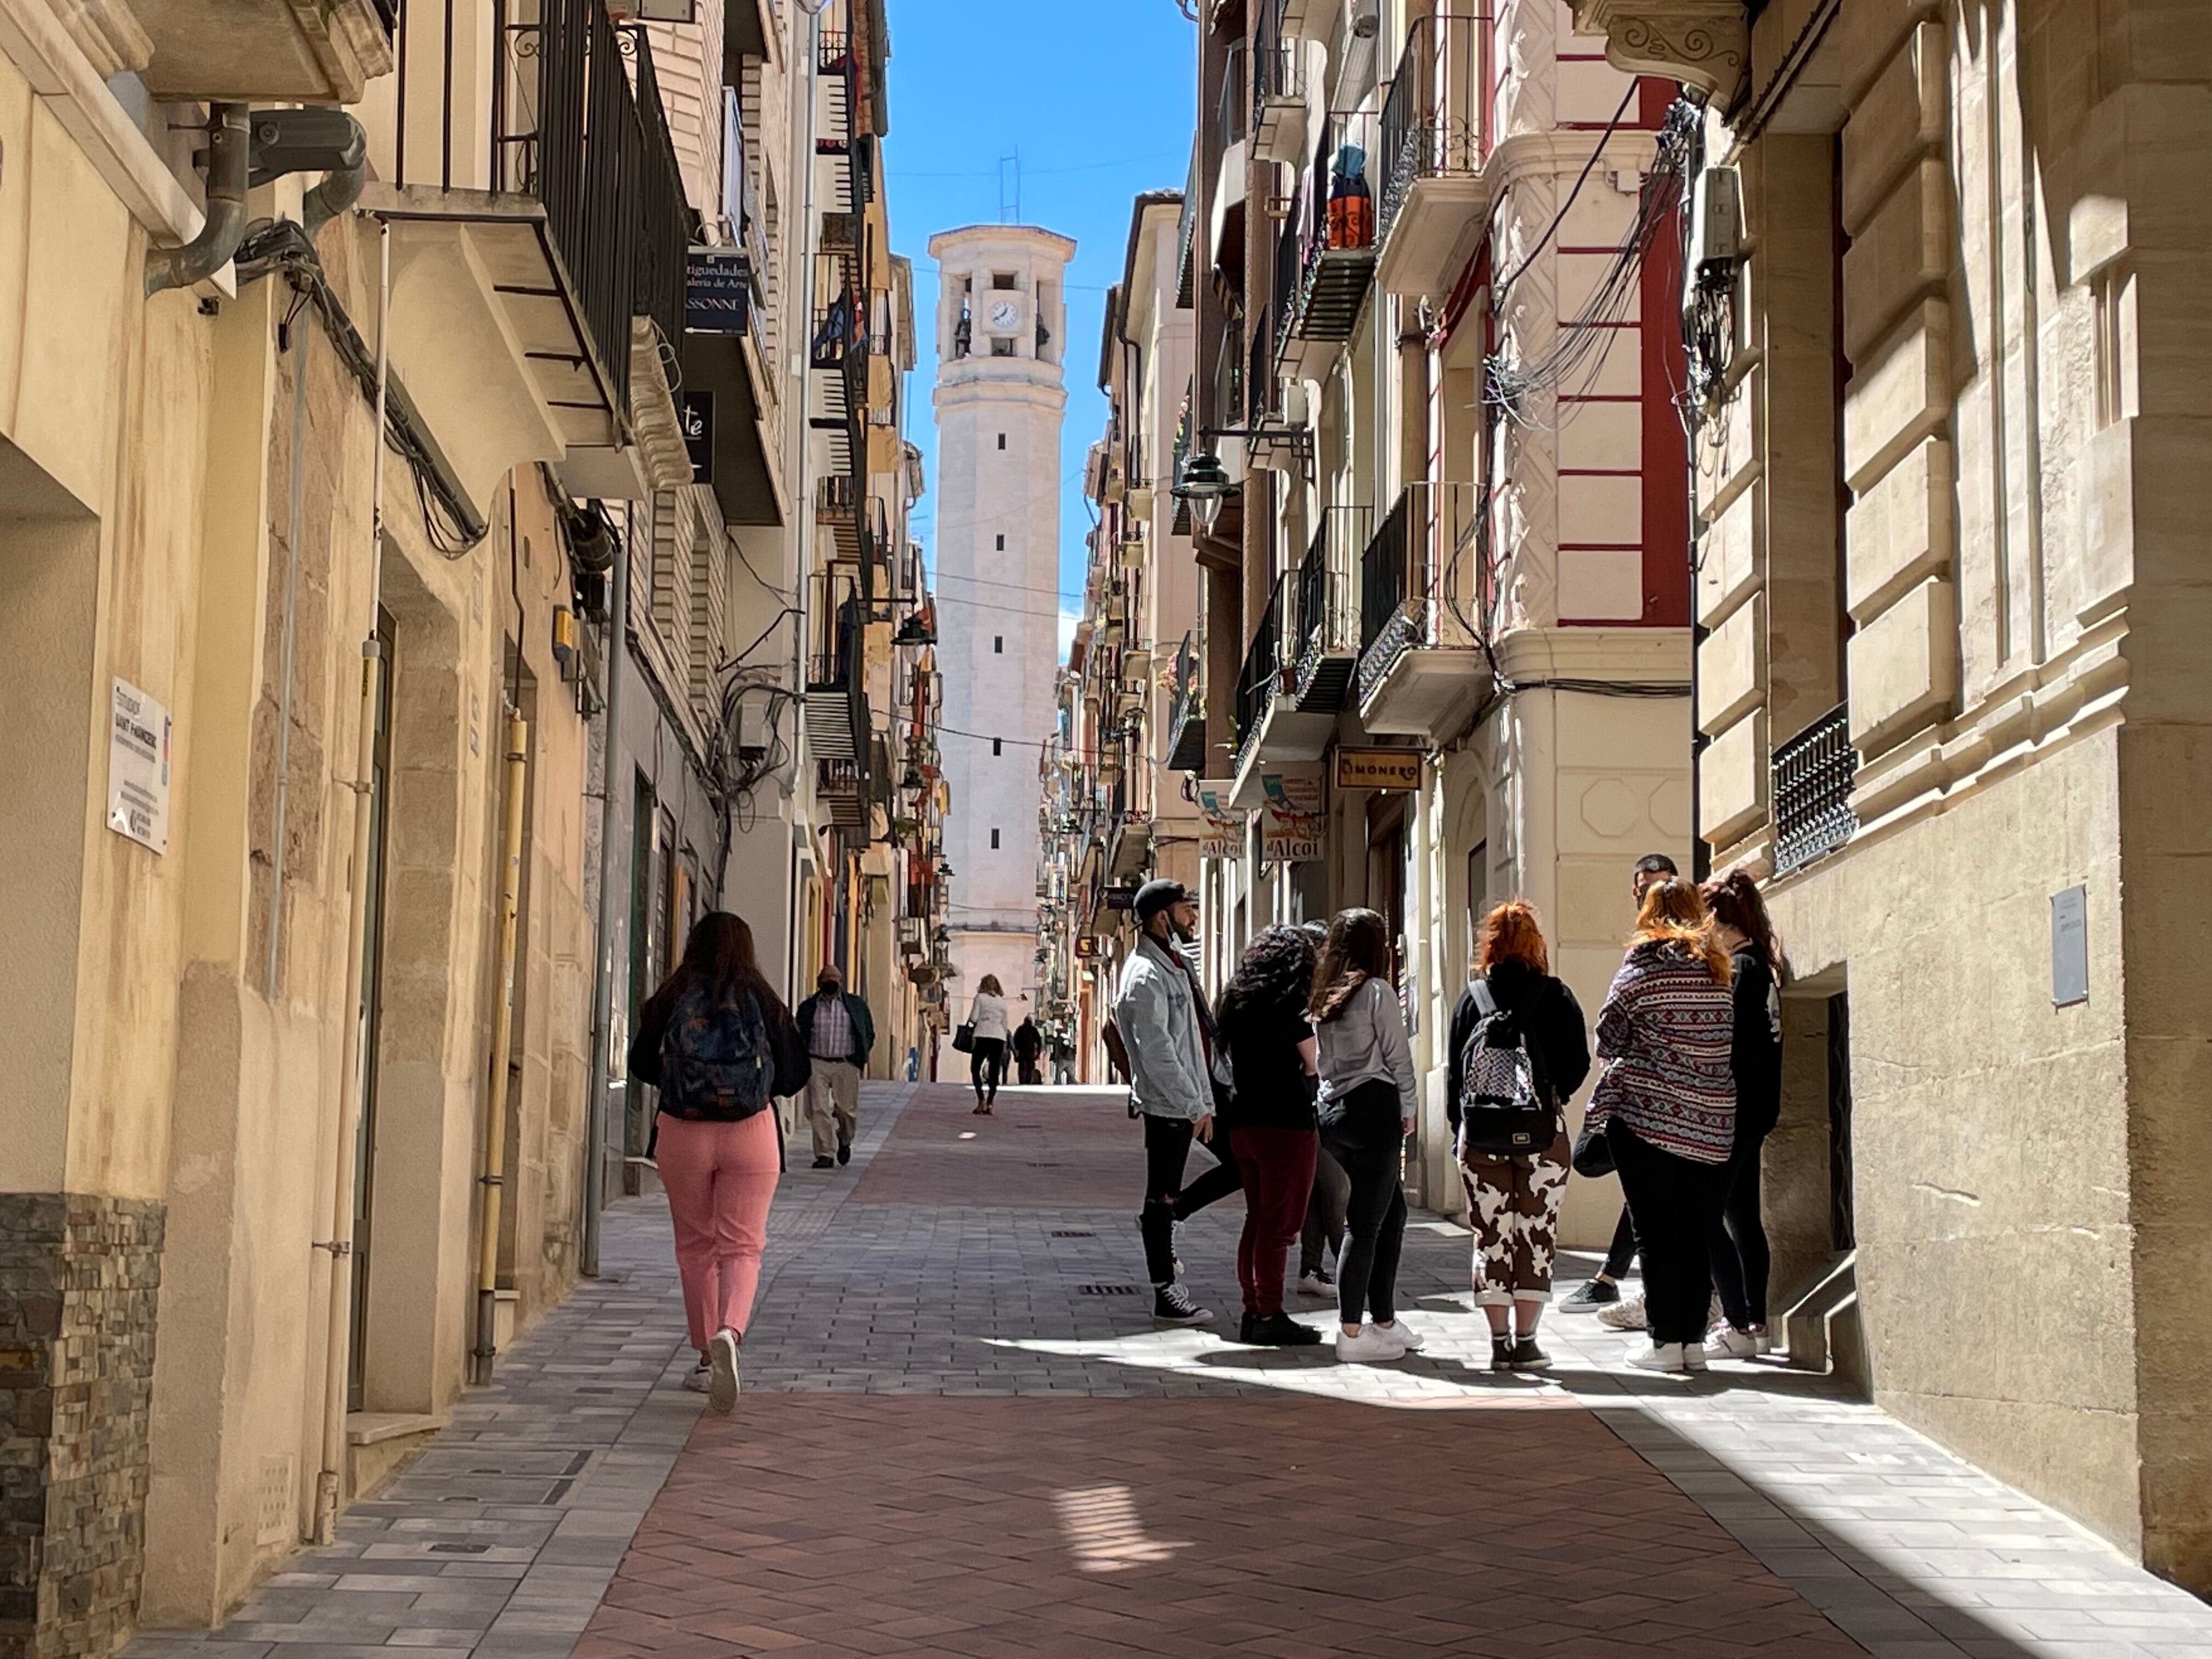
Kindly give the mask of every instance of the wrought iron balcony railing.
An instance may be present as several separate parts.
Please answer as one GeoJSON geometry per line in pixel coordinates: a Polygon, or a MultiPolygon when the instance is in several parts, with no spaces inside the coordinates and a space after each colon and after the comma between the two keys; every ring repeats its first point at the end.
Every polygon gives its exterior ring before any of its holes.
{"type": "Polygon", "coordinates": [[[1489,142],[1486,58],[1490,20],[1466,14],[1422,16],[1413,21],[1384,102],[1381,119],[1382,194],[1376,215],[1376,241],[1385,242],[1417,183],[1425,178],[1479,173],[1487,158],[1489,142]]]}
{"type": "Polygon", "coordinates": [[[1850,799],[1859,759],[1850,742],[1848,704],[1838,706],[1772,751],[1771,791],[1774,829],[1773,867],[1778,877],[1800,868],[1849,842],[1858,825],[1850,799]]]}
{"type": "Polygon", "coordinates": [[[1258,629],[1245,656],[1237,687],[1235,702],[1238,762],[1240,765],[1253,744],[1279,689],[1283,612],[1287,577],[1276,579],[1258,629]]]}

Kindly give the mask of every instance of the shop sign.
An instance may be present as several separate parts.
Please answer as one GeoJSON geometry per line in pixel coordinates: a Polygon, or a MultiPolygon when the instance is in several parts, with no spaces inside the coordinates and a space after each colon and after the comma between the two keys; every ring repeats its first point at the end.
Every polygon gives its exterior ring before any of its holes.
{"type": "Polygon", "coordinates": [[[1232,786],[1229,781],[1201,780],[1197,784],[1197,800],[1206,823],[1200,847],[1200,858],[1241,860],[1245,850],[1245,815],[1224,804],[1232,786]]]}
{"type": "Polygon", "coordinates": [[[684,391],[679,414],[694,484],[712,483],[714,430],[714,392],[710,389],[688,388],[684,391]]]}
{"type": "Polygon", "coordinates": [[[118,678],[112,681],[107,817],[108,828],[160,854],[167,851],[171,771],[172,720],[165,707],[138,688],[118,678]]]}
{"type": "Polygon", "coordinates": [[[1261,777],[1265,800],[1261,813],[1261,860],[1271,863],[1291,863],[1323,859],[1326,823],[1322,809],[1322,783],[1316,769],[1293,773],[1267,773],[1261,777]]]}
{"type": "Polygon", "coordinates": [[[750,331],[752,295],[752,278],[749,257],[743,250],[726,247],[692,246],[689,251],[685,300],[685,326],[690,331],[731,336],[743,335],[750,331]]]}
{"type": "Polygon", "coordinates": [[[1418,790],[1422,783],[1423,751],[1409,748],[1340,748],[1336,750],[1335,785],[1339,789],[1418,790]]]}

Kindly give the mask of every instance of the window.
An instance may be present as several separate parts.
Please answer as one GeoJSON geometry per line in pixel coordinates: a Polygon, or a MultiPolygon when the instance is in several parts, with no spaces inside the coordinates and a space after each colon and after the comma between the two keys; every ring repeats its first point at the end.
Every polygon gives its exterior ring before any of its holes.
{"type": "Polygon", "coordinates": [[[994,654],[1003,654],[1003,635],[994,635],[994,654]]]}
{"type": "Polygon", "coordinates": [[[1000,534],[995,537],[995,550],[1004,551],[1006,545],[1006,538],[1003,534],[1000,534]]]}
{"type": "Polygon", "coordinates": [[[993,741],[993,754],[995,758],[1002,756],[1002,739],[994,738],[993,741]]]}
{"type": "Polygon", "coordinates": [[[1017,285],[1017,279],[1014,274],[1004,272],[994,272],[992,278],[992,286],[994,290],[1014,290],[1017,285]]]}
{"type": "MultiPolygon", "coordinates": [[[[1014,342],[1009,338],[997,337],[991,340],[991,355],[995,357],[1011,357],[1015,355],[1014,342]]],[[[1000,447],[1004,448],[1003,434],[1000,447]]]]}
{"type": "Polygon", "coordinates": [[[995,827],[991,830],[990,836],[990,846],[993,850],[999,850],[1000,847],[1000,830],[995,827]]]}
{"type": "Polygon", "coordinates": [[[1006,449],[1006,434],[1002,432],[997,434],[997,449],[1003,452],[1006,449]]]}

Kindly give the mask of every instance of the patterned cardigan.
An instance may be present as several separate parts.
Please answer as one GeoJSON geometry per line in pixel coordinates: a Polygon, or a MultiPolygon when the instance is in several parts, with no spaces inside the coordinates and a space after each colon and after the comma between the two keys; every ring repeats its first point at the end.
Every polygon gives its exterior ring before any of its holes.
{"type": "Polygon", "coordinates": [[[1600,1127],[1614,1117],[1656,1147],[1694,1162],[1715,1165],[1727,1161],[1734,1146],[1736,1103],[1731,1062],[1734,1024],[1733,999],[1729,986],[1714,982],[1705,960],[1671,941],[1647,941],[1632,945],[1612,983],[1596,1025],[1596,1053],[1607,1064],[1592,1094],[1584,1125],[1600,1127]]]}

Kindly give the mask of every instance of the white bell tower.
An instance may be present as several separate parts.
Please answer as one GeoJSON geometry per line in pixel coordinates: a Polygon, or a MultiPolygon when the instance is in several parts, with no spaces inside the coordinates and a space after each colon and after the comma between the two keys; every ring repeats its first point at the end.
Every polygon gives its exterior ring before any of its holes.
{"type": "Polygon", "coordinates": [[[1073,240],[1036,227],[990,224],[939,233],[928,244],[939,271],[938,319],[936,592],[945,727],[939,741],[951,802],[944,839],[953,874],[950,884],[953,1017],[957,1024],[986,973],[1000,980],[1014,1024],[1035,1008],[1040,745],[1054,722],[1058,624],[1059,510],[1066,330],[1063,272],[1076,247],[1073,240]]]}

